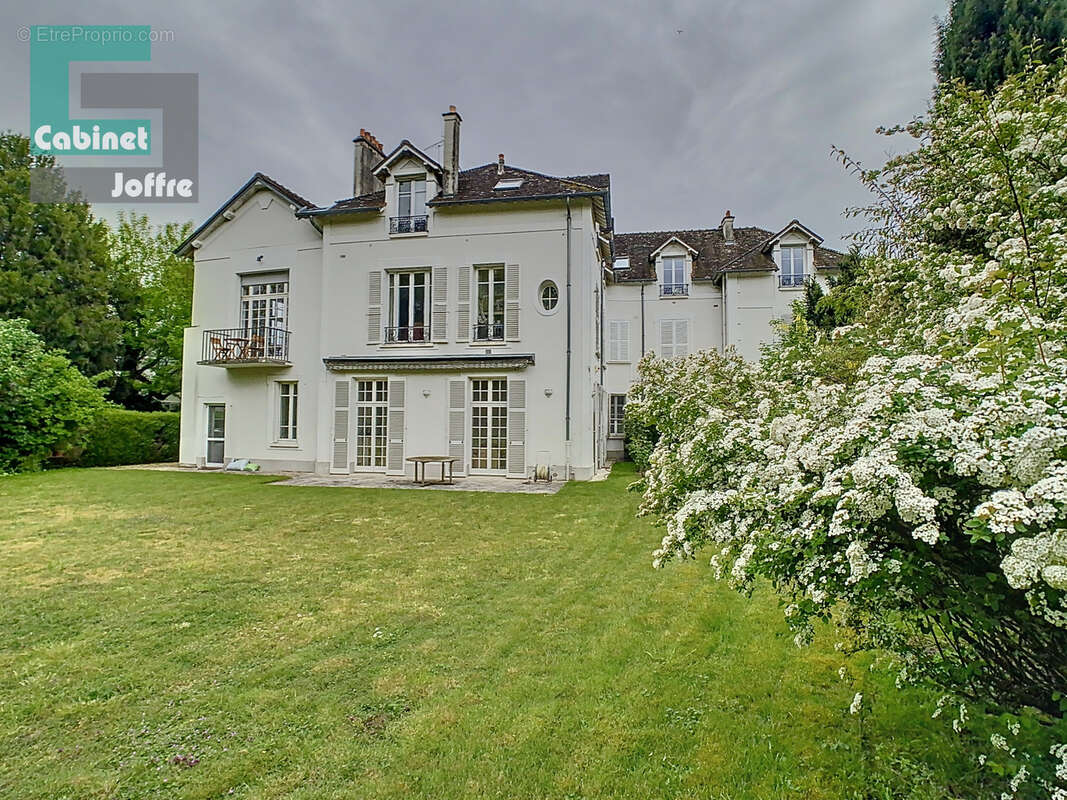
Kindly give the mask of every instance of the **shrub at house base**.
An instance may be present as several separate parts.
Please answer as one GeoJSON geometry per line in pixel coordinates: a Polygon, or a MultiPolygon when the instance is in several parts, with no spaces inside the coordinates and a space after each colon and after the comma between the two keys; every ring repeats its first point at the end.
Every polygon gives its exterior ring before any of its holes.
{"type": "Polygon", "coordinates": [[[88,425],[103,406],[102,394],[92,382],[75,369],[63,354],[48,349],[40,338],[30,330],[26,320],[0,320],[0,472],[38,469],[56,448],[76,446],[82,442],[88,425]]]}
{"type": "Polygon", "coordinates": [[[802,316],[756,366],[728,356],[702,354],[671,364],[646,358],[627,412],[662,435],[649,460],[643,508],[667,526],[656,564],[711,549],[714,572],[743,591],[765,578],[787,595],[785,617],[801,646],[814,636],[816,620],[842,619],[854,635],[854,646],[891,652],[902,684],[919,680],[950,692],[954,730],[981,724],[986,742],[975,758],[1005,782],[1003,797],[1067,798],[1067,442],[1067,74],[1037,65],[1025,75],[1011,79],[992,97],[957,86],[942,87],[930,116],[906,127],[920,147],[877,170],[856,170],[875,193],[865,268],[850,292],[867,299],[853,324],[822,334],[802,316]]]}

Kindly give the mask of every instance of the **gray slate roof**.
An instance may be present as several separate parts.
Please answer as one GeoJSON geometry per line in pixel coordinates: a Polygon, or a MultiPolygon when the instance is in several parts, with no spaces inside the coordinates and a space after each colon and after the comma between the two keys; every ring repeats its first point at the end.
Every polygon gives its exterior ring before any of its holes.
{"type": "MultiPolygon", "coordinates": [[[[438,196],[428,202],[429,206],[448,206],[472,203],[501,202],[543,199],[553,197],[601,195],[610,191],[610,175],[600,174],[570,177],[557,177],[506,165],[503,174],[499,174],[496,161],[482,166],[460,171],[458,178],[458,190],[454,196],[438,196]],[[522,186],[512,190],[494,190],[499,180],[522,179],[522,186]]],[[[328,207],[311,209],[310,213],[335,213],[379,210],[385,206],[385,194],[383,189],[373,193],[341,200],[328,207]]]]}
{"type": "MultiPolygon", "coordinates": [[[[629,260],[629,270],[615,272],[616,281],[654,281],[656,277],[651,255],[666,242],[675,237],[695,250],[693,261],[693,280],[713,280],[728,272],[775,271],[779,268],[771,256],[771,243],[776,233],[757,227],[737,227],[734,231],[734,245],[726,244],[720,228],[628,233],[616,233],[613,238],[614,255],[616,259],[626,256],[629,260]]],[[[815,247],[815,267],[833,267],[843,254],[828,248],[815,247]]]]}

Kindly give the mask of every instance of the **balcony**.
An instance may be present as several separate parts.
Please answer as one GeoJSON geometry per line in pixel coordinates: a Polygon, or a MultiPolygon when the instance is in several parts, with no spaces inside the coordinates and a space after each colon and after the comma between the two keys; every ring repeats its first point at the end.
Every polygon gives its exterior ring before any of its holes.
{"type": "Polygon", "coordinates": [[[424,233],[428,230],[428,215],[419,215],[417,216],[400,216],[390,217],[390,234],[401,234],[424,233]]]}
{"type": "Polygon", "coordinates": [[[689,294],[689,288],[688,284],[682,283],[676,283],[674,284],[662,284],[660,287],[660,297],[667,297],[674,296],[687,297],[689,294]]]}
{"type": "Polygon", "coordinates": [[[389,327],[385,328],[385,335],[386,343],[426,343],[431,341],[430,333],[430,329],[428,325],[417,325],[413,326],[389,327]]]}
{"type": "Polygon", "coordinates": [[[802,288],[808,281],[808,276],[801,274],[780,274],[780,287],[785,288],[802,288]]]}
{"type": "Polygon", "coordinates": [[[476,324],[473,328],[473,341],[477,342],[496,341],[504,341],[504,325],[501,321],[496,323],[488,323],[476,324]]]}
{"type": "Polygon", "coordinates": [[[287,329],[272,327],[257,327],[204,330],[203,335],[201,365],[228,367],[247,367],[263,365],[286,366],[292,365],[289,359],[290,333],[287,329]]]}

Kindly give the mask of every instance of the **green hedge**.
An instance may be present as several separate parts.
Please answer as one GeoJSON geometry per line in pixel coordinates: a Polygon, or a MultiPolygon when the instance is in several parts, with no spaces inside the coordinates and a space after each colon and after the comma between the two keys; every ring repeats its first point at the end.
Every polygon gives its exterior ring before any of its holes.
{"type": "Polygon", "coordinates": [[[99,413],[89,430],[86,443],[79,454],[70,454],[66,462],[72,465],[90,467],[178,461],[179,412],[143,412],[114,408],[108,408],[99,413]]]}

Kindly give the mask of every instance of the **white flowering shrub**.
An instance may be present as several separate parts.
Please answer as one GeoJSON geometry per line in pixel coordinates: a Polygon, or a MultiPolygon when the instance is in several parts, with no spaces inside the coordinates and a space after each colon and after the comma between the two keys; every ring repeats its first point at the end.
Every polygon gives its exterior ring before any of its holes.
{"type": "Polygon", "coordinates": [[[861,176],[876,192],[864,274],[859,283],[867,313],[853,325],[827,336],[813,334],[800,319],[758,365],[708,352],[671,362],[646,357],[627,412],[661,434],[644,479],[644,510],[667,527],[655,564],[709,550],[715,573],[744,591],[762,577],[790,596],[785,616],[800,645],[812,639],[815,620],[839,615],[864,645],[897,655],[903,681],[924,680],[997,710],[1036,709],[1046,759],[1013,766],[1009,797],[1029,789],[1065,798],[1063,709],[1067,688],[1067,78],[1043,66],[1007,82],[993,99],[961,88],[941,93],[929,117],[906,126],[919,148],[861,176]]]}

